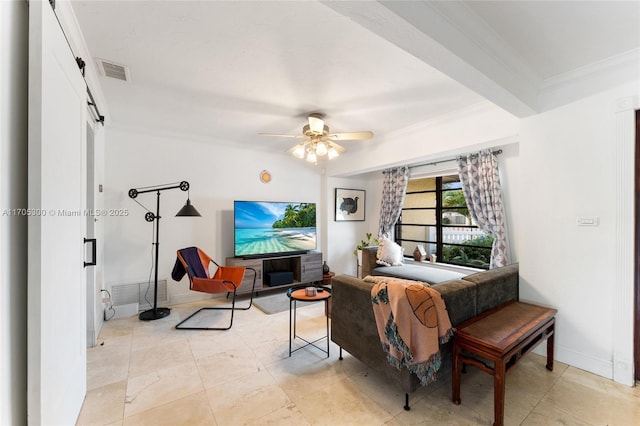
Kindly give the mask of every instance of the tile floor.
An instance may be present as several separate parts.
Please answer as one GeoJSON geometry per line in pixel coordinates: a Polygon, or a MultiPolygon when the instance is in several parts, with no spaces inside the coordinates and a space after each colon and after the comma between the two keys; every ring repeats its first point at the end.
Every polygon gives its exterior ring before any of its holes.
{"type": "MultiPolygon", "coordinates": [[[[112,320],[104,324],[97,347],[88,350],[88,391],[77,425],[368,425],[491,425],[493,418],[492,378],[471,366],[462,380],[462,405],[454,405],[450,399],[450,380],[420,389],[411,396],[411,411],[403,411],[404,393],[381,379],[357,360],[345,353],[344,361],[338,360],[338,348],[332,342],[330,358],[312,348],[305,348],[288,357],[289,312],[267,315],[255,307],[248,311],[237,311],[232,330],[226,331],[194,331],[174,330],[174,325],[198,307],[218,302],[208,301],[174,306],[169,317],[152,322],[140,322],[137,317],[112,320]]],[[[505,423],[509,425],[640,425],[640,387],[630,388],[556,361],[553,373],[546,371],[544,357],[529,353],[507,376],[506,388],[505,423]]],[[[319,303],[298,308],[299,333],[305,337],[316,338],[324,332],[323,304],[319,303]]],[[[217,319],[222,311],[207,311],[217,319]]]]}

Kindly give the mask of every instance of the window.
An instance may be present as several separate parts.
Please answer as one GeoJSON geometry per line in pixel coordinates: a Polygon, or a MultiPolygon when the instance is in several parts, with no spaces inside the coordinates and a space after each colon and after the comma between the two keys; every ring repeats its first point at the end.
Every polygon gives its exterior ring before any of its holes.
{"type": "Polygon", "coordinates": [[[395,227],[395,241],[404,248],[405,256],[411,257],[417,245],[422,243],[428,255],[435,254],[438,262],[489,269],[491,250],[493,237],[487,235],[472,221],[461,187],[458,175],[436,177],[412,179],[408,182],[405,199],[400,217],[395,227]]]}

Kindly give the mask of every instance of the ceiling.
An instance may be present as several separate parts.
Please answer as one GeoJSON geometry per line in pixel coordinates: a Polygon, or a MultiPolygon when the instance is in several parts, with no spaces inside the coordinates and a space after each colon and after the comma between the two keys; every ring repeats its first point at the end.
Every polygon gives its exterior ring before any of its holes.
{"type": "MultiPolygon", "coordinates": [[[[100,81],[110,122],[123,126],[151,129],[170,134],[185,134],[211,141],[285,152],[293,144],[291,139],[259,137],[258,132],[299,134],[309,112],[323,112],[333,132],[372,130],[375,134],[372,144],[395,131],[488,101],[519,117],[538,112],[538,94],[546,80],[639,48],[640,2],[573,2],[504,1],[434,2],[199,1],[90,1],[71,1],[91,55],[129,68],[129,82],[101,76],[100,81]]],[[[362,142],[343,142],[347,150],[362,142]]]]}

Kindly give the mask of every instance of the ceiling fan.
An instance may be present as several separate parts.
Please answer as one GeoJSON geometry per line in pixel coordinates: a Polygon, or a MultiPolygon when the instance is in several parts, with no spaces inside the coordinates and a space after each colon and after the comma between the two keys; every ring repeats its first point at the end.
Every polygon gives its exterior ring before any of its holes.
{"type": "Polygon", "coordinates": [[[260,135],[267,136],[286,137],[300,139],[304,139],[288,151],[298,158],[305,158],[310,162],[316,162],[319,157],[327,156],[328,159],[332,159],[347,151],[335,141],[352,140],[365,140],[373,137],[373,132],[369,131],[334,133],[330,133],[329,127],[324,123],[324,115],[320,113],[312,113],[308,115],[308,124],[305,124],[302,129],[302,134],[297,135],[264,133],[260,133],[260,135]]]}

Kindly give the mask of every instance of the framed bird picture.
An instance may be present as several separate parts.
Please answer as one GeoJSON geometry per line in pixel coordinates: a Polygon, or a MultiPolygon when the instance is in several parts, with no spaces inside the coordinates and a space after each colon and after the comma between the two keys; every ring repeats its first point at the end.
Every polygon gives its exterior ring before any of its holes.
{"type": "Polygon", "coordinates": [[[339,188],[335,188],[335,221],[365,221],[365,190],[339,188]]]}

